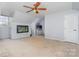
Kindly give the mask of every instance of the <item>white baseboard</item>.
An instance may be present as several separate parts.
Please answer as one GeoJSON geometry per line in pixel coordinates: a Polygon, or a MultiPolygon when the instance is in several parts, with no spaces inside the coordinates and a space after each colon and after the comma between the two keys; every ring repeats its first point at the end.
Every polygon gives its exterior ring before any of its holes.
{"type": "Polygon", "coordinates": [[[45,36],[46,39],[55,40],[66,42],[68,42],[72,43],[79,44],[79,42],[75,42],[64,40],[66,39],[55,37],[45,36]]]}
{"type": "Polygon", "coordinates": [[[61,41],[65,39],[57,37],[45,36],[45,38],[53,40],[60,40],[61,41]]]}

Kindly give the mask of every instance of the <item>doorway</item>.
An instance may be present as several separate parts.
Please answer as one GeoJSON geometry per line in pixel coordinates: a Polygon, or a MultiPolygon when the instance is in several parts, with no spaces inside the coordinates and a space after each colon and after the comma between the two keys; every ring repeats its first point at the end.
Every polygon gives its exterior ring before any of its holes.
{"type": "Polygon", "coordinates": [[[44,36],[43,27],[40,23],[37,23],[36,26],[36,35],[39,36],[44,36]]]}
{"type": "Polygon", "coordinates": [[[45,19],[43,18],[39,20],[35,25],[35,30],[36,36],[44,36],[45,24],[45,19]]]}

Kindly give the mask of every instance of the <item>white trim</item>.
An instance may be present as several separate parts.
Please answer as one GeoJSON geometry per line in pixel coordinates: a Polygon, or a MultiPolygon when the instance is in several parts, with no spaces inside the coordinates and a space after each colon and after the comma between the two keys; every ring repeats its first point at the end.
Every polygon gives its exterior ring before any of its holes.
{"type": "Polygon", "coordinates": [[[52,36],[54,37],[50,36],[45,36],[45,38],[53,40],[58,40],[63,41],[65,39],[57,37],[52,36]]]}
{"type": "Polygon", "coordinates": [[[68,42],[76,44],[79,44],[79,42],[71,42],[66,40],[62,38],[54,37],[49,36],[45,36],[45,39],[56,40],[64,42],[68,42]]]}

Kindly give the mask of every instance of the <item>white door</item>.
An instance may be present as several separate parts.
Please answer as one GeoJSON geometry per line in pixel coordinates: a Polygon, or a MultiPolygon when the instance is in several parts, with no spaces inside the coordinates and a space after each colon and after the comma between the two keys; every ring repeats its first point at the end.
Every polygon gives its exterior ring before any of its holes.
{"type": "Polygon", "coordinates": [[[70,14],[65,16],[64,25],[64,37],[66,41],[78,43],[78,14],[70,14]]]}

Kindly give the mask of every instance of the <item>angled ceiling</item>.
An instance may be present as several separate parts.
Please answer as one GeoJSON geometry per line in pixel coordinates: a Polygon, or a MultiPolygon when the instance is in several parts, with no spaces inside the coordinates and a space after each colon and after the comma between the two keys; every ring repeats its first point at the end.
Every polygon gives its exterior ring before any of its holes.
{"type": "Polygon", "coordinates": [[[16,19],[14,20],[15,22],[23,22],[24,23],[25,22],[25,23],[27,22],[27,23],[32,23],[34,21],[34,19],[36,19],[36,18],[42,18],[44,16],[48,14],[53,14],[53,13],[60,12],[60,11],[64,11],[64,10],[71,10],[71,9],[79,10],[79,2],[41,2],[41,5],[39,7],[44,7],[48,9],[48,12],[42,11],[38,15],[33,12],[30,12],[30,13],[26,13],[26,11],[28,11],[30,9],[23,7],[23,5],[32,6],[34,4],[34,2],[0,2],[0,11],[1,11],[1,15],[5,15],[5,16],[8,16],[11,17],[14,16],[16,19]],[[17,15],[19,15],[20,17],[18,18],[18,16],[17,15]],[[18,13],[15,12],[18,11],[18,13]],[[22,19],[21,17],[23,17],[22,19]],[[24,20],[23,19],[24,18],[24,20]],[[20,12],[20,13],[19,12],[20,12]],[[16,20],[17,19],[17,20],[16,20]]]}
{"type": "MultiPolygon", "coordinates": [[[[1,12],[2,15],[13,16],[13,15],[15,12],[15,11],[19,10],[17,11],[24,12],[24,13],[29,10],[28,8],[24,8],[23,5],[33,6],[31,5],[35,3],[33,2],[0,2],[0,6],[1,12]]],[[[47,11],[49,12],[41,11],[40,14],[50,14],[56,12],[65,10],[73,8],[72,7],[72,3],[70,2],[41,2],[41,7],[45,7],[49,10],[47,11]]],[[[34,12],[30,12],[29,14],[34,14],[34,12]]]]}
{"type": "MultiPolygon", "coordinates": [[[[48,10],[48,12],[42,11],[38,14],[42,14],[41,15],[49,14],[61,11],[71,9],[75,9],[79,10],[79,2],[72,2],[74,3],[70,2],[41,2],[41,6],[39,7],[46,7],[48,10]]],[[[31,6],[35,3],[33,2],[0,2],[0,7],[1,13],[2,15],[13,16],[13,13],[14,15],[15,11],[19,11],[24,13],[29,10],[28,8],[24,8],[23,5],[26,5],[31,6]]],[[[29,12],[31,13],[27,13],[30,14],[36,14],[33,12],[29,12]]]]}

